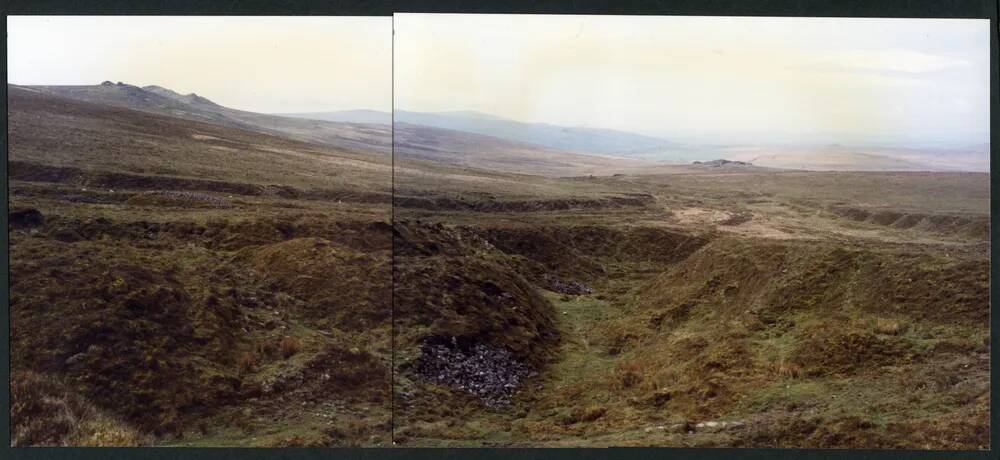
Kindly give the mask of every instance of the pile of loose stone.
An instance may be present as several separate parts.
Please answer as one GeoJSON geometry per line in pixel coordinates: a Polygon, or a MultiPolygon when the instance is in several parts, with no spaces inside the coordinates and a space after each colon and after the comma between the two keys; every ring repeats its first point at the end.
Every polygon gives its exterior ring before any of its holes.
{"type": "Polygon", "coordinates": [[[482,400],[487,406],[495,408],[509,405],[513,395],[524,379],[535,374],[530,367],[516,359],[509,351],[502,347],[479,343],[464,347],[459,346],[453,338],[452,343],[425,343],[422,348],[422,354],[416,364],[416,372],[424,378],[473,394],[482,400]]]}
{"type": "Polygon", "coordinates": [[[593,293],[593,289],[582,283],[575,281],[563,281],[551,275],[547,275],[545,278],[548,284],[549,289],[555,292],[571,295],[580,295],[591,294],[593,293]]]}

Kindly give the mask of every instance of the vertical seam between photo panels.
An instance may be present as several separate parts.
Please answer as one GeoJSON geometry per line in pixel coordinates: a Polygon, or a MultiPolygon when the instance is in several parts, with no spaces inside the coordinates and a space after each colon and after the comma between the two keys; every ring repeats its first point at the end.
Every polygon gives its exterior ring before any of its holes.
{"type": "Polygon", "coordinates": [[[396,267],[395,258],[396,254],[394,233],[395,229],[395,166],[394,111],[395,107],[394,98],[394,15],[391,15],[391,47],[390,84],[391,106],[390,110],[391,158],[391,189],[390,212],[391,244],[390,267],[391,272],[390,301],[390,390],[389,398],[390,404],[390,447],[395,445],[395,360],[396,347],[395,340],[395,295],[396,267]]]}
{"type": "MultiPolygon", "coordinates": [[[[8,217],[2,231],[4,232],[3,244],[6,250],[4,259],[7,269],[4,274],[3,284],[5,300],[3,316],[6,338],[6,350],[2,359],[5,366],[3,370],[8,377],[6,384],[6,403],[7,411],[4,417],[7,423],[3,435],[3,448],[11,447],[13,440],[13,420],[10,409],[11,405],[11,392],[12,382],[10,378],[11,370],[11,352],[13,348],[11,336],[11,314],[10,301],[11,297],[10,246],[9,233],[10,183],[9,176],[10,137],[9,94],[9,87],[5,84],[3,90],[4,131],[3,138],[5,157],[3,161],[4,189],[6,194],[3,205],[3,215],[8,217]]],[[[7,82],[9,77],[9,55],[4,61],[5,66],[3,72],[4,81],[7,82]]],[[[4,29],[6,40],[10,41],[5,21],[4,29]]]]}

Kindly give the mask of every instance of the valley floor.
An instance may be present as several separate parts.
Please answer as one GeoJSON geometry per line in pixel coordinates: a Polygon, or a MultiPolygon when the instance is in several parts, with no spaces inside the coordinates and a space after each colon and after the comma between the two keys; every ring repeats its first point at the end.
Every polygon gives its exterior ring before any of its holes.
{"type": "MultiPolygon", "coordinates": [[[[403,446],[644,446],[985,449],[989,442],[989,240],[985,175],[940,176],[949,183],[928,196],[931,175],[793,173],[636,178],[618,190],[651,192],[655,200],[647,205],[546,210],[541,197],[532,212],[473,212],[450,209],[396,209],[397,233],[397,344],[394,440],[403,446]],[[428,359],[419,338],[450,336],[459,353],[476,340],[511,348],[539,371],[515,392],[510,406],[491,407],[464,388],[479,388],[477,379],[449,383],[414,372],[414,364],[428,359]],[[480,290],[439,287],[460,272],[462,286],[484,287],[480,290]],[[405,286],[424,282],[424,291],[418,295],[405,286]],[[880,189],[871,181],[887,181],[894,185],[880,189]]],[[[487,372],[502,372],[502,365],[469,354],[487,372]]],[[[596,178],[601,185],[624,179],[596,178]]]]}

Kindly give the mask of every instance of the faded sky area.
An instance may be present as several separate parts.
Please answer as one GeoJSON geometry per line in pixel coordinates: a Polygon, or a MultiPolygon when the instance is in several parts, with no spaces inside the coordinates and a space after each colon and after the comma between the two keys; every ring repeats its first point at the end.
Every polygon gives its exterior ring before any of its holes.
{"type": "Polygon", "coordinates": [[[358,109],[391,110],[391,17],[258,17],[14,16],[7,19],[8,53],[8,81],[15,84],[60,85],[93,85],[105,80],[120,81],[141,86],[156,84],[183,93],[195,92],[225,106],[259,112],[299,112],[358,109]]]}
{"type": "Polygon", "coordinates": [[[419,111],[474,110],[522,121],[620,129],[693,142],[864,143],[917,144],[921,143],[978,144],[989,143],[989,23],[985,20],[820,18],[687,17],[396,14],[395,19],[394,85],[396,109],[419,111]]]}

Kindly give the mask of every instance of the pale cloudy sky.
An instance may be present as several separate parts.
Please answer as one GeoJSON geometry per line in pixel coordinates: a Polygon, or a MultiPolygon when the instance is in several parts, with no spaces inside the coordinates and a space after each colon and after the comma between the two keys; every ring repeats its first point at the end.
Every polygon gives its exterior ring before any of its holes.
{"type": "Polygon", "coordinates": [[[396,14],[395,19],[394,85],[396,109],[423,111],[475,110],[523,121],[614,128],[697,142],[905,142],[985,143],[989,141],[989,23],[985,20],[705,17],[396,14]]]}
{"type": "Polygon", "coordinates": [[[239,17],[15,16],[7,18],[8,50],[8,81],[17,84],[98,84],[104,80],[119,81],[142,86],[154,84],[185,93],[195,92],[225,106],[260,112],[320,111],[358,109],[391,110],[391,17],[239,17]]]}

